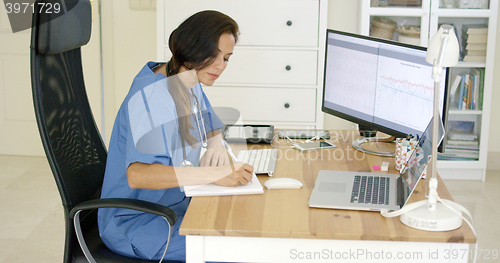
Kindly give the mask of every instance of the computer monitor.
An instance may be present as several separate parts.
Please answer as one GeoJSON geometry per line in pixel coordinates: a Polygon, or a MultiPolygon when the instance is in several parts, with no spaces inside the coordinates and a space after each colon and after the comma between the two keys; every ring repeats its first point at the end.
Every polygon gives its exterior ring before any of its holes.
{"type": "MultiPolygon", "coordinates": [[[[425,61],[426,48],[378,38],[353,34],[329,29],[327,33],[322,111],[358,124],[360,128],[379,131],[394,137],[405,137],[409,134],[421,136],[433,116],[434,84],[432,76],[432,65],[425,61]]],[[[447,77],[449,69],[445,68],[442,77],[440,93],[440,108],[441,116],[445,119],[447,77]]]]}

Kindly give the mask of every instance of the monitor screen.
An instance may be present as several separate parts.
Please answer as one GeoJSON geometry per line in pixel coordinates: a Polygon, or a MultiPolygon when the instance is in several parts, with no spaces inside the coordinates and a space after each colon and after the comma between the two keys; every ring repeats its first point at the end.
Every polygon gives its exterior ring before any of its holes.
{"type": "MultiPolygon", "coordinates": [[[[332,30],[327,30],[327,34],[322,111],[329,114],[351,121],[369,129],[380,131],[395,137],[405,137],[409,134],[421,136],[433,115],[434,87],[434,81],[432,77],[432,65],[425,61],[426,48],[387,40],[332,30]]],[[[448,70],[443,70],[440,92],[440,111],[444,121],[445,98],[446,94],[445,90],[448,70]]]]}

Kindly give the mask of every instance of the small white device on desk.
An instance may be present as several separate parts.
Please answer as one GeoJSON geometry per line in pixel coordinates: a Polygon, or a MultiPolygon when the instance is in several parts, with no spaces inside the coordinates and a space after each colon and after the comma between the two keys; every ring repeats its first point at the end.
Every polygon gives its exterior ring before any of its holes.
{"type": "Polygon", "coordinates": [[[302,187],[303,186],[302,182],[292,178],[274,178],[266,181],[264,184],[267,189],[298,189],[302,187]]]}

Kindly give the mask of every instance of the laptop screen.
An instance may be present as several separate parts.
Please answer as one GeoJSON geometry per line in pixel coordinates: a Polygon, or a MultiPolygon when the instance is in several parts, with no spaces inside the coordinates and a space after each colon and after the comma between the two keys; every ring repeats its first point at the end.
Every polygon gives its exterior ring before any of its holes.
{"type": "MultiPolygon", "coordinates": [[[[432,142],[433,122],[433,118],[431,120],[418,142],[416,148],[408,159],[406,166],[398,180],[398,204],[402,206],[408,201],[409,197],[420,179],[422,174],[430,162],[430,157],[432,153],[432,142]],[[404,191],[400,191],[402,186],[404,191]]],[[[437,145],[440,144],[444,137],[444,128],[442,122],[439,121],[440,128],[438,129],[439,133],[438,136],[439,140],[437,145]]],[[[429,168],[427,172],[431,172],[429,168]]]]}

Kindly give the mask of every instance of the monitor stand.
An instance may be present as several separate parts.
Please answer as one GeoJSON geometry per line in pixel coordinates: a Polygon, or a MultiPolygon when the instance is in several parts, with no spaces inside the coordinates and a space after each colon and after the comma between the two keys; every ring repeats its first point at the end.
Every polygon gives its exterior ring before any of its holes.
{"type": "Polygon", "coordinates": [[[360,135],[364,137],[353,141],[352,144],[353,148],[354,148],[359,151],[366,153],[375,155],[380,156],[394,157],[395,156],[395,152],[384,152],[374,151],[363,148],[362,144],[369,143],[389,143],[394,141],[396,138],[392,136],[388,137],[375,137],[377,132],[376,130],[367,129],[367,128],[360,125],[359,126],[359,131],[360,135]]]}

